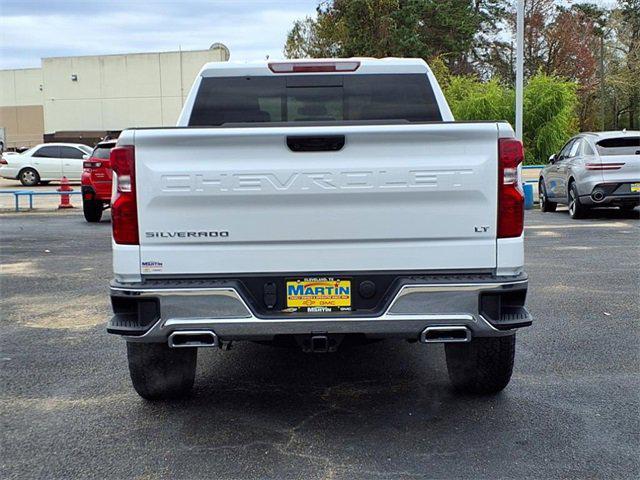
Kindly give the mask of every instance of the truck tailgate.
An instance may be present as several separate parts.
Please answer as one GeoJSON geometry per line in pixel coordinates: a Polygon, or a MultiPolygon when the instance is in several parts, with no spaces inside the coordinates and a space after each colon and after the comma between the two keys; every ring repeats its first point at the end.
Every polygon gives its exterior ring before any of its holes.
{"type": "Polygon", "coordinates": [[[170,275],[285,272],[416,271],[420,270],[487,269],[496,267],[497,165],[498,126],[494,123],[419,124],[313,127],[187,128],[136,130],[134,136],[140,237],[141,273],[170,275]],[[339,151],[292,151],[287,144],[287,137],[344,138],[344,145],[339,151]]]}

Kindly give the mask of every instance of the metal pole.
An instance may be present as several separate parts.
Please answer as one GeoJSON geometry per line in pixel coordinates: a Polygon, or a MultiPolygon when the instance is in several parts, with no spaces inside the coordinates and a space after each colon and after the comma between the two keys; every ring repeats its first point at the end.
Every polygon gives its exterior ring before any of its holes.
{"type": "MultiPolygon", "coordinates": [[[[601,121],[601,130],[604,131],[605,129],[605,94],[604,71],[604,44],[605,34],[604,28],[600,40],[600,73],[600,85],[601,121]]],[[[616,122],[617,124],[617,117],[616,122]]]]}
{"type": "Polygon", "coordinates": [[[516,124],[516,138],[522,141],[523,135],[523,85],[524,29],[524,0],[517,0],[516,52],[516,110],[515,114],[516,124]]]}
{"type": "Polygon", "coordinates": [[[180,97],[181,107],[185,106],[184,105],[184,98],[183,77],[183,61],[182,54],[181,45],[179,45],[179,64],[180,86],[180,97]]]}

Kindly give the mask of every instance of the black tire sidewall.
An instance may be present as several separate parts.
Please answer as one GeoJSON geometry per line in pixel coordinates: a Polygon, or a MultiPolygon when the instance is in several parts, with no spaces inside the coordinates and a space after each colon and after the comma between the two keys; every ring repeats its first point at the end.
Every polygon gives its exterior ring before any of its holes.
{"type": "Polygon", "coordinates": [[[445,351],[448,373],[454,388],[461,392],[473,394],[495,394],[505,388],[511,379],[515,356],[516,335],[512,335],[497,337],[477,337],[468,343],[451,343],[445,344],[445,351]]]}
{"type": "Polygon", "coordinates": [[[127,354],[130,376],[135,390],[142,397],[148,400],[157,400],[178,398],[186,396],[191,390],[194,383],[197,359],[197,348],[171,348],[165,343],[141,343],[127,342],[127,354]]]}
{"type": "Polygon", "coordinates": [[[544,180],[541,179],[539,182],[539,192],[540,210],[545,213],[554,212],[556,209],[557,203],[548,201],[548,198],[545,185],[544,184],[544,180]],[[544,198],[544,203],[543,201],[544,198]]]}
{"type": "MultiPolygon", "coordinates": [[[[574,210],[573,214],[569,208],[569,213],[572,219],[579,219],[584,218],[588,209],[581,203],[578,191],[575,182],[571,182],[569,189],[571,193],[573,193],[575,199],[574,202],[574,210]]],[[[569,206],[571,201],[569,194],[568,202],[569,206]]]]}
{"type": "Polygon", "coordinates": [[[83,213],[86,221],[92,223],[98,222],[102,219],[103,207],[102,202],[94,200],[83,200],[83,213]]]}

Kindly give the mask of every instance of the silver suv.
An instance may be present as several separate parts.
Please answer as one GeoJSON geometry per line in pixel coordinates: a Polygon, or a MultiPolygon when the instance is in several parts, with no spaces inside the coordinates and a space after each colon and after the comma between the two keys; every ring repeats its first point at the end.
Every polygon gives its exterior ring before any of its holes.
{"type": "Polygon", "coordinates": [[[558,203],[568,205],[571,218],[580,218],[585,216],[590,208],[604,206],[616,206],[626,210],[631,210],[640,204],[640,131],[611,131],[595,133],[582,133],[570,139],[557,155],[552,155],[549,159],[549,164],[542,169],[539,180],[539,193],[540,207],[543,212],[554,212],[558,203]]]}

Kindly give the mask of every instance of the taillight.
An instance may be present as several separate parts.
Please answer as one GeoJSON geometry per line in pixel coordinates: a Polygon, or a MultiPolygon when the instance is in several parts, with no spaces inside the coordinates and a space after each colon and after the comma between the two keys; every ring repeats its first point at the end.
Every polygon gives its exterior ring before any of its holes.
{"type": "Polygon", "coordinates": [[[523,233],[524,217],[524,193],[521,186],[519,166],[524,161],[524,154],[522,142],[513,138],[500,138],[498,145],[499,160],[498,165],[498,219],[497,238],[505,238],[518,237],[523,233]]]}
{"type": "Polygon", "coordinates": [[[138,229],[137,208],[135,185],[135,153],[133,145],[113,148],[110,153],[110,161],[114,174],[114,180],[116,183],[116,190],[112,199],[111,213],[112,219],[112,228],[114,241],[119,244],[138,245],[139,241],[138,229]]]}
{"type": "Polygon", "coordinates": [[[626,163],[587,163],[585,166],[587,170],[617,170],[621,168],[626,163]]]}
{"type": "Polygon", "coordinates": [[[303,73],[326,72],[352,72],[358,69],[360,65],[360,61],[332,61],[330,62],[272,62],[268,64],[270,70],[274,73],[303,73]]]}
{"type": "Polygon", "coordinates": [[[0,158],[0,165],[8,165],[8,164],[7,160],[3,159],[5,158],[0,158]]]}

